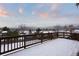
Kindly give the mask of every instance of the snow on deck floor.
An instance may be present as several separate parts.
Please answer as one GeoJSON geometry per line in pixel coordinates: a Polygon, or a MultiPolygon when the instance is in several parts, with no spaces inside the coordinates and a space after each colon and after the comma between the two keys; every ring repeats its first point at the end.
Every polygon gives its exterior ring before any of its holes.
{"type": "Polygon", "coordinates": [[[26,49],[23,50],[9,55],[10,56],[75,56],[79,50],[79,42],[77,41],[70,40],[61,38],[60,38],[53,40],[51,42],[51,40],[47,42],[44,42],[43,44],[36,46],[26,49]]]}

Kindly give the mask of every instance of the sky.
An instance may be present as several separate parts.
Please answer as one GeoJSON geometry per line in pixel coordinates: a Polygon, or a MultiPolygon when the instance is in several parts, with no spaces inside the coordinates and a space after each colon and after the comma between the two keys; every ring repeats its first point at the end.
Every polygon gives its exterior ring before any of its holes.
{"type": "Polygon", "coordinates": [[[6,26],[11,27],[15,27],[19,25],[24,24],[27,26],[43,27],[51,26],[58,25],[64,25],[75,24],[79,24],[79,7],[78,9],[75,5],[75,3],[0,3],[0,27],[6,26]]]}

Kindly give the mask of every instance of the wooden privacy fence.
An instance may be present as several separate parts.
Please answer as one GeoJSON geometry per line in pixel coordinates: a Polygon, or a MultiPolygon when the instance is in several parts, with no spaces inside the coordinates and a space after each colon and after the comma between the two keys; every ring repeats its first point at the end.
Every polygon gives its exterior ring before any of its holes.
{"type": "Polygon", "coordinates": [[[33,44],[41,43],[47,40],[51,40],[59,37],[64,38],[70,38],[70,33],[68,32],[56,32],[52,33],[42,33],[38,34],[24,35],[11,37],[0,37],[0,55],[6,53],[16,50],[22,48],[26,48],[28,46],[35,45],[33,44]]]}

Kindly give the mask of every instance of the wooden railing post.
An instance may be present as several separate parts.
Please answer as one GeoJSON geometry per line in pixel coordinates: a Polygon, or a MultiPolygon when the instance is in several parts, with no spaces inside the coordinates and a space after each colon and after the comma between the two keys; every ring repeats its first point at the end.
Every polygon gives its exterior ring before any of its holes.
{"type": "Polygon", "coordinates": [[[57,38],[59,37],[59,32],[56,32],[57,38]]]}
{"type": "Polygon", "coordinates": [[[70,32],[70,39],[72,39],[72,32],[70,32]]]}
{"type": "Polygon", "coordinates": [[[26,47],[26,36],[24,36],[24,50],[26,47]]]}
{"type": "Polygon", "coordinates": [[[50,40],[52,40],[52,34],[50,32],[50,40]]]}
{"type": "Polygon", "coordinates": [[[43,32],[41,35],[41,43],[43,43],[43,32]]]}
{"type": "Polygon", "coordinates": [[[63,38],[65,38],[65,32],[63,32],[63,38]]]}
{"type": "Polygon", "coordinates": [[[1,54],[1,38],[0,40],[0,56],[1,54]]]}
{"type": "Polygon", "coordinates": [[[57,33],[55,31],[54,36],[54,38],[57,38],[57,33]]]}

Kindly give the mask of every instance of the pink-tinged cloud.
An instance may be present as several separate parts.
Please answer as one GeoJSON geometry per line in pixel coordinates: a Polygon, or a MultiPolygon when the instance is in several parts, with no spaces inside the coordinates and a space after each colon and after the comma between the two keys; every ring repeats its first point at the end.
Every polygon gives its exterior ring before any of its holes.
{"type": "Polygon", "coordinates": [[[43,18],[48,18],[48,13],[40,13],[39,16],[43,18]]]}
{"type": "Polygon", "coordinates": [[[7,11],[3,9],[0,9],[0,16],[8,16],[9,15],[7,11]]]}
{"type": "Polygon", "coordinates": [[[8,11],[6,10],[4,5],[2,4],[0,4],[0,16],[2,17],[9,16],[10,15],[8,11]]]}
{"type": "Polygon", "coordinates": [[[35,7],[35,11],[32,12],[32,15],[36,15],[34,14],[39,15],[44,18],[45,18],[49,16],[49,18],[52,17],[59,17],[60,15],[60,13],[58,9],[59,9],[61,4],[57,3],[52,3],[54,4],[50,3],[52,4],[48,3],[44,4],[46,3],[42,4],[38,4],[36,9],[35,7]],[[49,7],[48,11],[46,13],[40,10],[44,7],[49,7]],[[48,16],[48,14],[49,14],[49,15],[48,16]]]}

